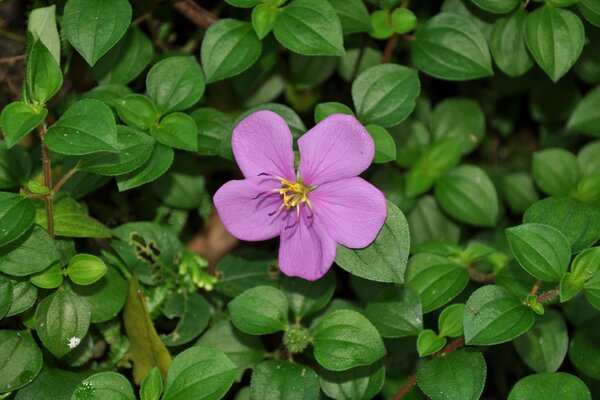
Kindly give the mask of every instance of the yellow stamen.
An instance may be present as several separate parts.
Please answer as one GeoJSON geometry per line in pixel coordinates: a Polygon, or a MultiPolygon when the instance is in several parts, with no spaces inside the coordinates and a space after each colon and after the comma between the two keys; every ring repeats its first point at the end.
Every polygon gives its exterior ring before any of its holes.
{"type": "Polygon", "coordinates": [[[310,201],[307,195],[314,188],[304,185],[300,177],[297,182],[293,182],[285,179],[281,179],[281,184],[283,185],[278,191],[283,197],[283,206],[287,209],[296,207],[299,213],[299,208],[302,203],[306,203],[308,207],[311,207],[310,201]]]}

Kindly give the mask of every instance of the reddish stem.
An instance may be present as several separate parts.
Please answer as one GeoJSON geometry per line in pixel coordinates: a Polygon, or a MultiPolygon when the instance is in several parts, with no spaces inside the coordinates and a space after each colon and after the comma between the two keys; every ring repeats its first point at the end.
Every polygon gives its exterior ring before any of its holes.
{"type": "Polygon", "coordinates": [[[397,43],[398,37],[398,36],[395,32],[388,40],[385,47],[383,55],[381,60],[381,64],[384,64],[390,62],[392,55],[397,43]]]}
{"type": "MultiPolygon", "coordinates": [[[[38,132],[41,143],[42,155],[42,163],[44,179],[44,185],[51,190],[52,186],[51,163],[49,152],[45,142],[46,125],[44,122],[38,132]]],[[[52,192],[45,196],[45,202],[47,225],[47,230],[51,237],[54,237],[54,228],[53,205],[53,195],[52,192]]]]}
{"type": "Polygon", "coordinates": [[[212,25],[213,23],[217,22],[219,18],[207,10],[203,8],[192,0],[172,0],[173,7],[183,15],[195,24],[201,28],[206,29],[212,25]]]}

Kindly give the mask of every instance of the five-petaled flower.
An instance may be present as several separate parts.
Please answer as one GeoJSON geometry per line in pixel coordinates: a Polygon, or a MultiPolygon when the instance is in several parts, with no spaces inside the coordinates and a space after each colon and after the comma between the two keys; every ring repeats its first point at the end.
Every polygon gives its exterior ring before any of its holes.
{"type": "Polygon", "coordinates": [[[300,156],[297,175],[294,170],[293,138],[288,126],[280,116],[270,111],[258,111],[245,118],[233,129],[232,150],[245,179],[227,182],[215,194],[214,201],[220,217],[228,231],[239,239],[247,241],[259,241],[281,236],[279,255],[279,267],[286,275],[315,280],[323,276],[334,262],[337,243],[352,248],[364,248],[373,241],[382,227],[386,217],[386,200],[379,190],[358,176],[370,165],[374,155],[374,142],[364,127],[352,116],[340,114],[329,116],[297,140],[300,156]]]}

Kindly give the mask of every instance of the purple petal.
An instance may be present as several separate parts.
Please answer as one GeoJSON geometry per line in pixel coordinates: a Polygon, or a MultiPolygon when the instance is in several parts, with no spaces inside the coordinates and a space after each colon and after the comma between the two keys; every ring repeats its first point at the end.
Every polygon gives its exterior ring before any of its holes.
{"type": "MultiPolygon", "coordinates": [[[[319,221],[312,219],[307,212],[307,207],[303,207],[301,212],[300,221],[294,226],[290,228],[291,224],[282,232],[279,253],[279,267],[284,274],[291,276],[300,277],[310,281],[314,281],[322,277],[330,268],[335,258],[336,250],[336,243],[330,236],[324,226],[321,225],[319,221]]],[[[296,219],[296,213],[291,213],[289,217],[291,221],[296,219]]]]}
{"type": "Polygon", "coordinates": [[[295,180],[294,167],[294,156],[292,148],[292,135],[285,120],[276,113],[267,110],[263,110],[252,113],[245,118],[234,128],[232,136],[232,149],[236,160],[244,176],[248,178],[256,177],[265,173],[281,177],[290,180],[295,180]]]}
{"type": "Polygon", "coordinates": [[[300,138],[298,142],[300,156],[299,173],[306,185],[317,185],[328,182],[357,176],[369,166],[374,156],[374,142],[370,135],[357,119],[352,116],[343,114],[334,114],[323,120],[300,138]]]}
{"type": "Polygon", "coordinates": [[[239,239],[249,241],[258,241],[270,239],[279,235],[283,228],[285,221],[280,209],[282,198],[280,194],[271,190],[279,186],[276,180],[269,178],[252,178],[254,179],[233,180],[226,183],[214,194],[214,204],[225,227],[231,234],[239,239]]]}
{"type": "Polygon", "coordinates": [[[319,186],[308,195],[312,204],[315,215],[327,229],[332,238],[338,243],[351,248],[362,248],[368,246],[376,237],[383,225],[386,217],[387,211],[386,201],[383,194],[375,187],[361,178],[356,177],[323,184],[319,186]]]}

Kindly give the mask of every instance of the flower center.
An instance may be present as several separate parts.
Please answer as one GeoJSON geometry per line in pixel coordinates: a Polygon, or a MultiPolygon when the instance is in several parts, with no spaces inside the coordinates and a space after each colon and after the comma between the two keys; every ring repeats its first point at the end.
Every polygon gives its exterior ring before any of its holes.
{"type": "Polygon", "coordinates": [[[293,208],[295,207],[299,208],[302,203],[306,203],[309,208],[311,208],[310,200],[308,198],[307,194],[315,188],[304,185],[300,177],[297,182],[293,182],[285,179],[281,179],[282,187],[278,191],[283,197],[283,206],[287,209],[293,208]]]}

